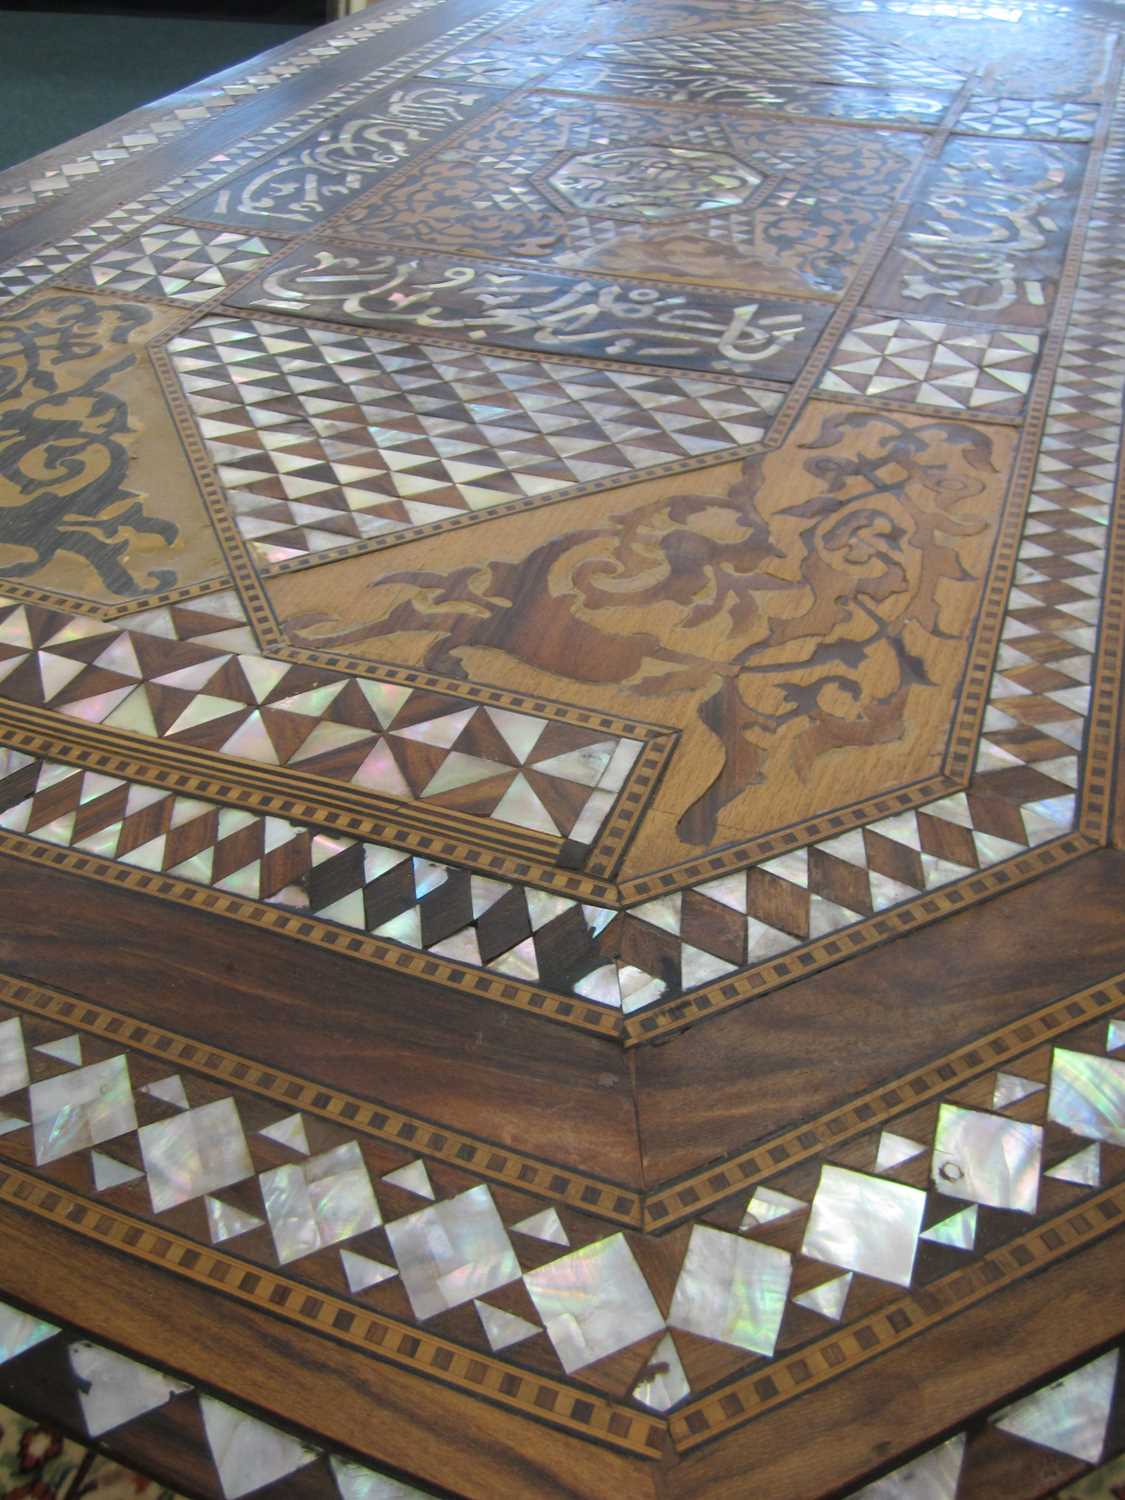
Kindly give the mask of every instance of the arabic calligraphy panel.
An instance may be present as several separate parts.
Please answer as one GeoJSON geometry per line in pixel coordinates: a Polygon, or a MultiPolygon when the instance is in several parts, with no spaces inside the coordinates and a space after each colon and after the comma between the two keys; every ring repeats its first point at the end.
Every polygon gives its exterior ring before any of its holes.
{"type": "Polygon", "coordinates": [[[467,339],[477,344],[688,368],[775,380],[795,379],[828,319],[832,306],[808,300],[744,297],[717,289],[664,285],[614,277],[569,275],[477,258],[411,254],[385,246],[369,248],[315,240],[296,249],[230,298],[233,304],[262,310],[344,319],[351,323],[429,337],[467,339]]]}

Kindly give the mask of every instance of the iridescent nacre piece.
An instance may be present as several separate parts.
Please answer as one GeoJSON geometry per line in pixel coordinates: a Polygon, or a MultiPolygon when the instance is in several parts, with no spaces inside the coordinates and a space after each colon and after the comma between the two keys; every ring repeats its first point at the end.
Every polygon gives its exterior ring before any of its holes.
{"type": "Polygon", "coordinates": [[[925,1145],[888,1130],[883,1130],[880,1136],[875,1167],[877,1172],[885,1172],[908,1161],[925,1150],[925,1145]]]}
{"type": "Polygon", "coordinates": [[[520,1267],[487,1186],[482,1184],[461,1194],[388,1224],[387,1234],[416,1317],[423,1319],[460,1305],[520,1278],[520,1267]]]}
{"type": "Polygon", "coordinates": [[[747,1205],[739,1227],[744,1233],[756,1226],[770,1223],[777,1219],[805,1210],[808,1206],[805,1202],[792,1196],[767,1187],[757,1187],[747,1205]]]}
{"type": "Polygon", "coordinates": [[[812,1310],[833,1321],[839,1321],[843,1314],[854,1273],[848,1271],[845,1275],[831,1279],[803,1294],[794,1296],[793,1300],[795,1304],[812,1310]]]}
{"type": "Polygon", "coordinates": [[[920,1235],[920,1239],[931,1242],[965,1250],[971,1249],[974,1244],[977,1225],[977,1206],[975,1203],[934,1224],[920,1235]]]}
{"type": "Polygon", "coordinates": [[[962,1466],[966,1439],[962,1433],[877,1480],[854,1495],[852,1500],[955,1500],[962,1466]]]}
{"type": "Polygon", "coordinates": [[[624,1235],[619,1233],[575,1251],[528,1274],[523,1278],[565,1370],[570,1373],[664,1329],[664,1320],[624,1235]]]}
{"type": "Polygon", "coordinates": [[[263,1220],[209,1195],[204,1200],[208,1221],[209,1232],[212,1243],[218,1243],[245,1233],[261,1226],[263,1220]]]}
{"type": "Polygon", "coordinates": [[[1114,1349],[1059,1380],[1004,1409],[990,1420],[1002,1430],[1090,1463],[1097,1463],[1101,1457],[1114,1394],[1120,1352],[1114,1349]]]}
{"type": "Polygon", "coordinates": [[[263,1173],[259,1179],[279,1261],[284,1264],[323,1247],[338,1243],[379,1225],[382,1220],[358,1143],[353,1141],[302,1162],[287,1164],[263,1173]]]}
{"type": "Polygon", "coordinates": [[[69,1346],[68,1354],[87,1431],[92,1436],[96,1437],[163,1405],[175,1395],[190,1391],[190,1386],[156,1370],[102,1347],[81,1340],[69,1346]]]}
{"type": "Polygon", "coordinates": [[[500,1351],[540,1332],[539,1327],[526,1319],[492,1306],[476,1298],[474,1304],[490,1347],[494,1351],[500,1351]]]}
{"type": "Polygon", "coordinates": [[[293,1473],[318,1457],[317,1452],[298,1440],[208,1396],[200,1396],[200,1407],[207,1439],[226,1500],[239,1500],[242,1496],[293,1473]]]}
{"type": "Polygon", "coordinates": [[[939,1113],[932,1166],[932,1179],[937,1190],[950,1196],[997,1207],[1031,1213],[1036,1210],[1042,1150],[1042,1130],[1040,1126],[943,1103],[939,1113]]]}
{"type": "Polygon", "coordinates": [[[556,1209],[548,1208],[515,1223],[511,1226],[513,1230],[547,1242],[567,1246],[571,1243],[556,1209]]]}
{"type": "Polygon", "coordinates": [[[161,1212],[254,1175],[235,1100],[227,1097],[143,1127],[138,1134],[154,1211],[161,1212]]]}
{"type": "Polygon", "coordinates": [[[1078,1135],[1125,1145],[1125,1062],[1055,1047],[1053,1057],[1048,1113],[1051,1120],[1066,1126],[1078,1135]]]}
{"type": "Polygon", "coordinates": [[[29,1075],[20,1018],[15,1017],[0,1023],[0,1097],[27,1086],[29,1075]]]}
{"type": "Polygon", "coordinates": [[[669,1315],[669,1325],[767,1356],[774,1350],[789,1288],[792,1256],[781,1249],[702,1225],[695,1225],[676,1286],[669,1315]]]}
{"type": "Polygon", "coordinates": [[[668,1334],[660,1341],[641,1373],[641,1377],[632,1393],[633,1399],[653,1410],[664,1412],[690,1394],[690,1387],[672,1336],[668,1334]]]}
{"type": "Polygon", "coordinates": [[[331,1456],[331,1467],[342,1500],[424,1500],[421,1492],[406,1484],[336,1456],[331,1456]]]}
{"type": "Polygon", "coordinates": [[[136,1128],[137,1124],[126,1057],[121,1055],[32,1085],[29,1092],[36,1160],[40,1164],[61,1158],[75,1151],[102,1143],[136,1128]]]}
{"type": "Polygon", "coordinates": [[[802,1248],[805,1255],[901,1285],[909,1285],[926,1201],[925,1193],[913,1187],[832,1165],[823,1166],[802,1248]]]}
{"type": "Polygon", "coordinates": [[[59,1327],[0,1301],[0,1365],[60,1332],[59,1327]]]}

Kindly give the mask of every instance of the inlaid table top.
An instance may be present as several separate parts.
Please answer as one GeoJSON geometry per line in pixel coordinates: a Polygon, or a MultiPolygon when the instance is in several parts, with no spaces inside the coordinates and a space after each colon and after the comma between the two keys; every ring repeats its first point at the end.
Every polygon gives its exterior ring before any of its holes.
{"type": "Polygon", "coordinates": [[[1125,601],[1125,533],[1114,513],[1125,384],[1125,124],[1115,124],[1125,12],[1095,0],[389,0],[0,176],[0,1399],[130,1460],[188,1496],[367,1500],[435,1491],[488,1500],[818,1500],[859,1490],[881,1500],[1027,1500],[1055,1493],[1125,1447],[1125,1253],[1125,803],[1116,782],[1125,601]]]}

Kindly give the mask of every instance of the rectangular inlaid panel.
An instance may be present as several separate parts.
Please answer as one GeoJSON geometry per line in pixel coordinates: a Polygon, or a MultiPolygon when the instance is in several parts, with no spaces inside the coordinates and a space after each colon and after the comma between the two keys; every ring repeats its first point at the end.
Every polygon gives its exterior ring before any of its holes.
{"type": "Polygon", "coordinates": [[[288,252],[231,296],[234,303],[269,313],[297,311],[394,332],[401,330],[503,348],[618,359],[643,365],[779,381],[793,381],[827,323],[834,305],[826,300],[745,296],[711,284],[648,282],[616,275],[592,277],[541,269],[538,262],[436,254],[371,242],[331,241],[317,237],[288,252]]]}
{"type": "Polygon", "coordinates": [[[30,1494],[159,1488],[201,1500],[356,1500],[437,1492],[487,1500],[829,1500],[1079,1500],[1113,1478],[1124,1445],[1125,983],[1121,680],[1125,654],[1125,527],[1117,507],[1125,385],[1123,36],[1110,6],[873,0],[388,0],[0,176],[0,1387],[30,1494]]]}

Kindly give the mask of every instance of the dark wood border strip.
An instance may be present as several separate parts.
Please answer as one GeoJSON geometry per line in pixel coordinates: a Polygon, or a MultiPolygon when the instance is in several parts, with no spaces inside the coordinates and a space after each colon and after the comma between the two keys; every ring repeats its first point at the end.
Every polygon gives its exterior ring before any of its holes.
{"type": "Polygon", "coordinates": [[[51,1322],[80,1325],[97,1341],[191,1381],[230,1392],[232,1404],[258,1407],[272,1424],[315,1431],[318,1446],[340,1446],[377,1468],[390,1465],[445,1494],[452,1473],[483,1500],[642,1500],[665,1500],[658,1464],[553,1426],[534,1414],[468,1395],[392,1362],[360,1361],[352,1347],[296,1323],[286,1325],[249,1301],[217,1300],[207,1285],[172,1278],[166,1268],[136,1260],[125,1264],[113,1245],[72,1235],[66,1225],[0,1201],[0,1235],[14,1253],[8,1300],[42,1308],[45,1286],[50,1286],[51,1322]],[[89,1288],[124,1285],[129,1297],[89,1297],[89,1288]],[[467,1435],[473,1440],[472,1469],[467,1468],[467,1435]]]}
{"type": "Polygon", "coordinates": [[[29,1015],[39,1016],[123,1045],[171,1064],[272,1100],[282,1107],[315,1115],[361,1133],[476,1174],[484,1179],[569,1205],[582,1212],[631,1227],[641,1227],[643,1205],[634,1190],[496,1144],[399,1109],[286,1071],[44,985],[0,973],[0,1001],[29,1015]]]}
{"type": "MultiPolygon", "coordinates": [[[[1100,844],[1075,832],[1045,843],[1003,863],[941,887],[810,944],[692,992],[666,1006],[629,1016],[580,998],[530,986],[481,969],[459,965],[424,950],[413,949],[323,921],[319,917],[219,891],[163,873],[155,873],[15,833],[0,830],[0,853],[268,929],[365,961],[458,989],[474,998],[492,1000],[608,1038],[621,1038],[627,1049],[662,1038],[709,1014],[716,1014],[868,950],[955,911],[962,910],[1098,850],[1100,844]]],[[[147,779],[178,790],[178,780],[169,773],[164,780],[150,773],[147,779]]],[[[101,769],[110,762],[93,751],[88,763],[101,769]]],[[[559,875],[555,888],[568,890],[567,881],[582,878],[559,875]]],[[[238,790],[230,786],[226,801],[238,803],[238,790]]],[[[0,738],[19,746],[21,741],[0,731],[0,738]]],[[[442,846],[426,849],[431,856],[441,855],[442,846]]]]}
{"type": "MultiPolygon", "coordinates": [[[[173,1429],[179,1441],[153,1441],[145,1411],[94,1436],[87,1431],[74,1399],[82,1386],[71,1365],[63,1371],[58,1355],[80,1341],[129,1359],[134,1353],[118,1329],[112,1339],[91,1332],[88,1326],[58,1315],[48,1316],[42,1302],[17,1296],[4,1288],[2,1302],[56,1329],[38,1344],[0,1364],[0,1404],[61,1435],[68,1437],[86,1451],[79,1475],[60,1491],[50,1490],[51,1500],[73,1500],[92,1491],[83,1483],[91,1464],[102,1456],[129,1471],[129,1476],[138,1476],[178,1500],[193,1496],[200,1500],[213,1500],[222,1493],[214,1454],[205,1433],[196,1428],[197,1448],[182,1425],[173,1429]],[[48,1355],[56,1379],[44,1378],[42,1355],[48,1355]],[[50,1343],[55,1347],[48,1351],[40,1346],[50,1343]]],[[[167,1355],[143,1362],[167,1378],[184,1383],[187,1389],[176,1394],[191,1399],[210,1398],[236,1408],[244,1415],[292,1438],[321,1458],[374,1467],[371,1459],[337,1445],[305,1424],[280,1418],[263,1409],[260,1392],[254,1402],[233,1395],[210,1379],[191,1378],[167,1355]]],[[[378,1478],[416,1485],[422,1481],[400,1469],[395,1476],[379,1470],[378,1478]]],[[[33,1491],[25,1500],[47,1500],[33,1491]]],[[[420,1500],[430,1491],[417,1491],[420,1500]]]]}
{"type": "Polygon", "coordinates": [[[796,1352],[678,1411],[668,1422],[673,1442],[678,1452],[688,1453],[788,1401],[826,1383],[960,1313],[984,1299],[1092,1243],[1125,1224],[1125,1183],[1119,1183],[1060,1215],[1038,1225],[976,1262],[892,1303],[843,1330],[835,1330],[796,1352]]]}
{"type": "Polygon", "coordinates": [[[487,1399],[523,1415],[641,1457],[659,1458],[668,1437],[677,1454],[686,1455],[898,1347],[999,1292],[1098,1241],[1125,1223],[1125,1183],[1116,1184],[1052,1219],[1040,1223],[975,1263],[882,1307],[846,1329],[836,1330],[688,1405],[666,1420],[648,1416],[592,1392],[514,1368],[419,1329],[347,1302],[169,1230],[157,1228],[16,1167],[0,1163],[0,1200],[129,1256],[269,1312],[275,1316],[470,1395],[487,1399]]]}
{"type": "Polygon", "coordinates": [[[470,969],[421,950],[407,949],[350,929],[331,925],[315,917],[220,892],[164,874],[157,874],[7,832],[0,832],[0,852],[30,863],[45,866],[275,932],[338,953],[461,991],[474,998],[493,1001],[608,1039],[621,1035],[621,1013],[579,998],[565,997],[479,969],[470,969]]]}
{"type": "Polygon", "coordinates": [[[983,1034],[832,1109],[687,1176],[641,1192],[573,1170],[321,1082],[270,1065],[51,987],[0,972],[0,1001],[20,1011],[103,1037],[199,1074],[323,1118],[501,1184],[571,1206],[592,1216],[659,1235],[730,1197],[751,1191],[757,1184],[848,1141],[1090,1023],[1125,1010],[1125,971],[1074,994],[1062,996],[999,1028],[983,1034]]]}
{"type": "Polygon", "coordinates": [[[878,946],[950,913],[961,910],[1034,879],[1046,872],[1096,851],[1102,845],[1081,833],[1072,833],[1030,849],[1026,853],[887,909],[882,913],[839,930],[818,941],[797,948],[661,1006],[625,1018],[622,1028],[627,1048],[662,1038],[708,1015],[715,1014],[878,946]]]}
{"type": "Polygon", "coordinates": [[[644,1199],[644,1226],[647,1231],[665,1228],[697,1215],[732,1194],[750,1191],[756,1184],[916,1108],[1055,1039],[1080,1026],[1125,1008],[1125,971],[1097,985],[1053,1001],[1032,1012],[861,1094],[841,1107],[799,1124],[719,1163],[714,1163],[669,1186],[651,1189],[644,1199]]]}
{"type": "Polygon", "coordinates": [[[241,1260],[219,1248],[203,1246],[173,1231],[158,1228],[5,1163],[0,1165],[0,1200],[134,1257],[334,1339],[364,1353],[436,1379],[446,1385],[636,1456],[657,1458],[664,1445],[666,1423],[586,1390],[511,1366],[318,1289],[314,1291],[280,1273],[241,1260]]]}
{"type": "MultiPolygon", "coordinates": [[[[1125,1286],[1120,1277],[1120,1245],[1105,1235],[1078,1254],[1053,1263],[1046,1275],[1024,1277],[927,1332],[920,1341],[906,1340],[840,1382],[826,1381],[799,1401],[784,1402],[715,1443],[699,1445],[674,1471],[676,1500],[726,1500],[744,1495],[745,1475],[754,1474],[754,1500],[834,1500],[896,1468],[969,1425],[987,1439],[980,1418],[1087,1362],[1125,1332],[1125,1286]]],[[[979,1468],[963,1489],[981,1500],[1048,1500],[1043,1471],[1056,1457],[1038,1446],[1011,1441],[1004,1449],[1025,1454],[1036,1481],[1014,1489],[1011,1473],[979,1468]]],[[[904,1476],[897,1480],[900,1500],[919,1500],[904,1476]]]]}

